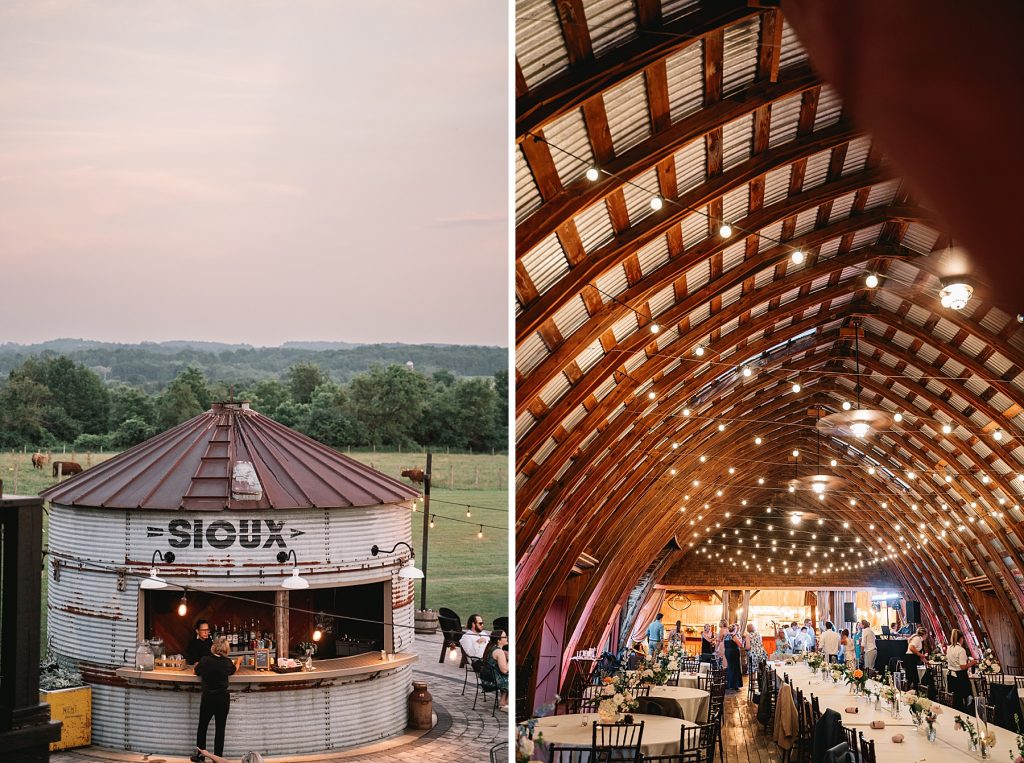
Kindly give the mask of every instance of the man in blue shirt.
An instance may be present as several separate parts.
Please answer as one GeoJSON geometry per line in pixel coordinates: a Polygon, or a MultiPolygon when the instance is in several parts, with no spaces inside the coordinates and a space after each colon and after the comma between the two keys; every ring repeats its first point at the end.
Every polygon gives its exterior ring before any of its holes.
{"type": "Polygon", "coordinates": [[[664,639],[664,627],[662,623],[663,614],[659,612],[654,620],[648,627],[647,632],[650,650],[651,655],[656,655],[660,653],[662,648],[662,643],[664,639]]]}

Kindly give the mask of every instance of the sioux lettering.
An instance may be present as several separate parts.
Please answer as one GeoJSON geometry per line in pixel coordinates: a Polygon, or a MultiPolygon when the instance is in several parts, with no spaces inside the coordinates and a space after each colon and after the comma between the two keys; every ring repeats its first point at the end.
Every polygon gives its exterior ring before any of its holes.
{"type": "MultiPolygon", "coordinates": [[[[278,547],[288,548],[282,534],[286,521],[240,519],[236,522],[220,519],[205,524],[203,519],[190,520],[182,519],[175,519],[168,523],[167,530],[169,537],[168,542],[171,548],[180,549],[190,548],[203,549],[204,545],[217,549],[225,549],[237,544],[244,548],[249,549],[278,547]]],[[[297,534],[294,530],[292,537],[297,534]]]]}

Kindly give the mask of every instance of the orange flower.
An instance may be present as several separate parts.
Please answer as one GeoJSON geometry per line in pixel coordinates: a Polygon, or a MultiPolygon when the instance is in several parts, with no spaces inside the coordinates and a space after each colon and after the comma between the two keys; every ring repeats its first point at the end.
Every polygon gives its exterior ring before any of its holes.
{"type": "Polygon", "coordinates": [[[614,681],[613,677],[607,676],[602,679],[604,684],[612,684],[614,681]]]}
{"type": "Polygon", "coordinates": [[[863,672],[859,669],[858,669],[853,672],[853,676],[855,679],[859,679],[863,677],[863,672]]]}

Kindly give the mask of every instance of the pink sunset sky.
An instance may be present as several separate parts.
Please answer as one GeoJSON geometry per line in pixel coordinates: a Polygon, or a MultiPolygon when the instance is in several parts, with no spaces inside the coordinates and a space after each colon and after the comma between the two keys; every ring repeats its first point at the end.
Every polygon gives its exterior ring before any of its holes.
{"type": "Polygon", "coordinates": [[[505,3],[468,0],[402,0],[386,3],[316,0],[218,0],[128,1],[15,0],[0,7],[0,341],[29,343],[63,336],[125,342],[189,339],[273,345],[290,340],[508,345],[508,11],[505,3]]]}

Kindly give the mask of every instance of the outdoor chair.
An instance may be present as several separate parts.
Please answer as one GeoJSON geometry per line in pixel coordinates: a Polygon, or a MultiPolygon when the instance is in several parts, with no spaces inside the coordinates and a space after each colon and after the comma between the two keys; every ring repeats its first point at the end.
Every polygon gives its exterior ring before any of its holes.
{"type": "MultiPolygon", "coordinates": [[[[495,674],[495,668],[489,663],[483,660],[478,660],[477,663],[479,667],[479,692],[485,696],[492,692],[494,696],[492,710],[492,718],[496,713],[499,701],[499,691],[495,674]]],[[[475,696],[473,708],[475,711],[476,705],[476,698],[475,696]]]]}
{"type": "Polygon", "coordinates": [[[610,748],[615,759],[640,763],[642,759],[641,746],[644,725],[644,721],[630,724],[626,723],[605,724],[597,722],[593,723],[592,746],[596,748],[610,748]]]}
{"type": "Polygon", "coordinates": [[[468,682],[468,678],[471,672],[477,674],[478,674],[478,670],[474,663],[476,659],[467,656],[460,642],[459,649],[462,655],[461,663],[464,668],[464,682],[461,694],[464,696],[468,682]]]}
{"type": "Polygon", "coordinates": [[[501,630],[508,634],[509,632],[509,617],[498,617],[494,619],[492,626],[492,630],[501,630]]]}
{"type": "Polygon", "coordinates": [[[694,726],[688,726],[682,725],[680,731],[680,747],[678,754],[643,756],[644,763],[712,763],[714,755],[715,730],[712,723],[694,726]]]}
{"type": "MultiPolygon", "coordinates": [[[[446,608],[440,608],[438,617],[440,626],[444,637],[439,663],[445,663],[449,648],[460,648],[460,640],[463,634],[462,623],[455,612],[446,608]]],[[[460,667],[464,664],[465,656],[463,652],[463,663],[460,663],[460,667]]]]}
{"type": "Polygon", "coordinates": [[[552,744],[548,750],[548,763],[608,763],[610,759],[610,750],[591,747],[583,747],[552,744]]]}
{"type": "Polygon", "coordinates": [[[500,742],[490,747],[489,758],[489,763],[508,763],[509,759],[508,742],[500,742]]]}

